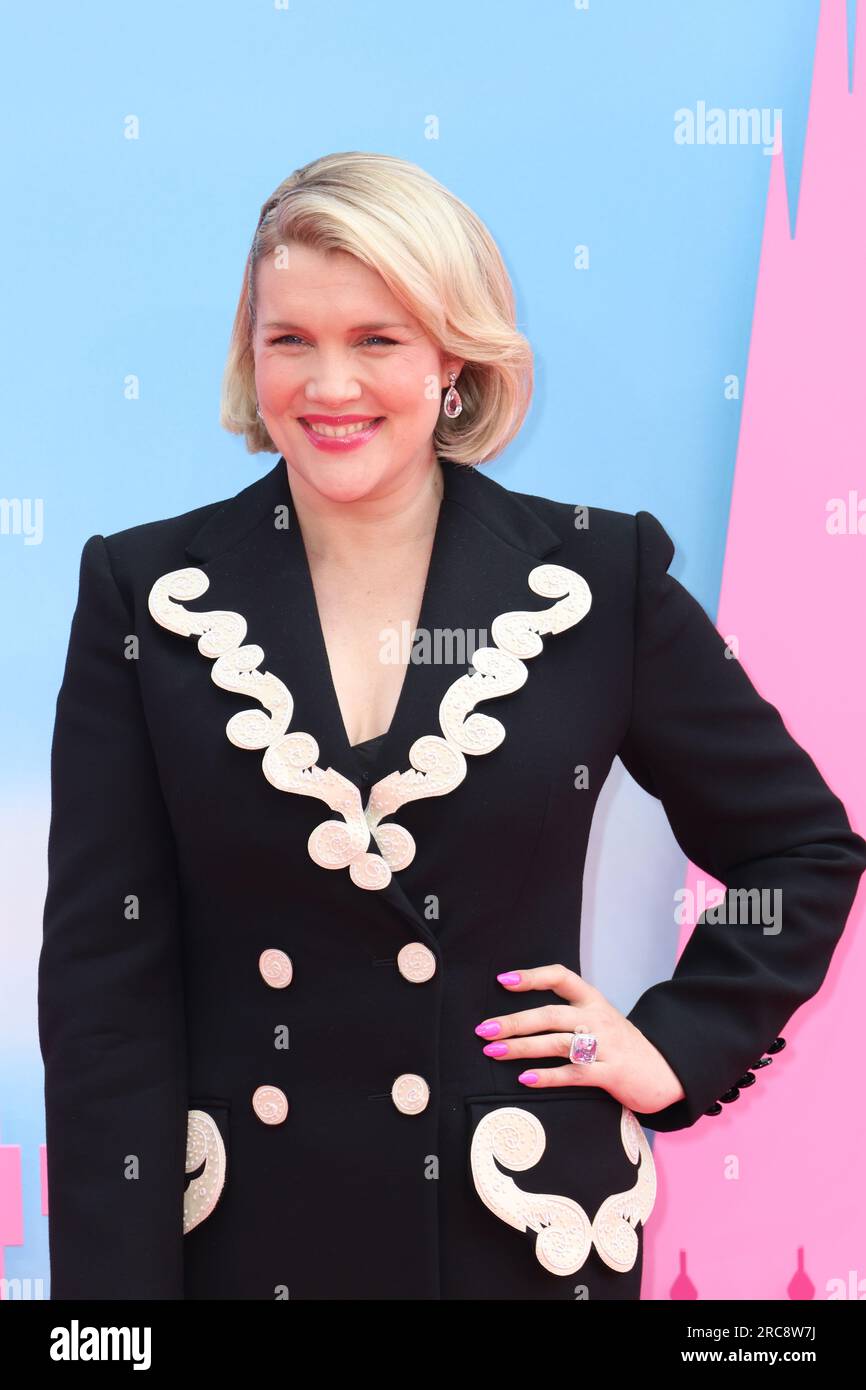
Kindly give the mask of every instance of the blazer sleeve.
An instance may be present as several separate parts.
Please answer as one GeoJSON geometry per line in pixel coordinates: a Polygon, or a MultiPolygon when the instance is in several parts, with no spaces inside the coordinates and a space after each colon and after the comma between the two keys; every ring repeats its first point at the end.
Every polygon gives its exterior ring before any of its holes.
{"type": "Polygon", "coordinates": [[[81,554],[78,597],[57,704],[51,752],[51,814],[48,845],[48,875],[38,973],[38,1025],[45,1081],[51,1299],[183,1299],[183,1210],[187,1117],[185,1035],[175,852],[141,703],[130,616],[114,578],[105,539],[97,534],[88,539],[81,554]]]}
{"type": "Polygon", "coordinates": [[[720,922],[713,907],[700,916],[670,978],[642,993],[628,1016],[665,1057],[681,1081],[686,1098],[654,1113],[633,1113],[649,1129],[671,1131],[689,1127],[754,1068],[794,1012],[820,988],[852,906],[866,862],[866,841],[852,830],[843,805],[826,784],[811,757],[790,735],[777,708],[760,695],[702,607],[667,570],[675,551],[671,538],[652,513],[636,513],[637,563],[632,713],[619,756],[639,785],[662,802],[675,837],[688,858],[726,887],[720,922]],[[760,895],[736,890],[756,890],[779,890],[782,929],[765,931],[759,916],[760,895]]]}

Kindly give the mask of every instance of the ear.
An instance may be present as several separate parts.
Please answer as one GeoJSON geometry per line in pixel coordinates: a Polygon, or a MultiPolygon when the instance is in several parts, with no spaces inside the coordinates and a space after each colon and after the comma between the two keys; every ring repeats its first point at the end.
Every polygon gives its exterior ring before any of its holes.
{"type": "Polygon", "coordinates": [[[455,358],[451,358],[444,361],[443,370],[445,375],[445,379],[442,383],[442,389],[446,389],[450,384],[450,375],[453,371],[457,380],[459,377],[460,373],[465,365],[465,359],[455,358]]]}

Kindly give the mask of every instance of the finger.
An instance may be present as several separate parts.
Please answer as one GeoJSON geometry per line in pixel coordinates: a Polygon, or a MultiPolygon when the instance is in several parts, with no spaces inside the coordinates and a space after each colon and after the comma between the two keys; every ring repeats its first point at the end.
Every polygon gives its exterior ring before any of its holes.
{"type": "Polygon", "coordinates": [[[530,1068],[520,1073],[517,1080],[529,1090],[539,1090],[551,1087],[574,1086],[584,1086],[606,1088],[606,1083],[614,1084],[614,1070],[610,1064],[597,1061],[590,1064],[570,1064],[563,1066],[530,1068]]]}
{"type": "Polygon", "coordinates": [[[598,993],[596,989],[575,972],[558,963],[549,965],[514,971],[505,971],[497,975],[497,980],[506,988],[514,992],[529,990],[551,990],[572,1003],[579,1004],[589,1004],[598,993]]]}
{"type": "MultiPolygon", "coordinates": [[[[562,1032],[511,1038],[506,1041],[493,1041],[486,1044],[482,1050],[484,1054],[496,1060],[504,1060],[546,1056],[568,1057],[573,1034],[562,1032]]],[[[595,1061],[604,1060],[599,1045],[595,1061]]]]}
{"type": "Polygon", "coordinates": [[[584,1007],[578,1011],[572,1006],[551,1004],[510,1014],[488,1018],[476,1027],[475,1032],[486,1040],[509,1036],[522,1036],[545,1031],[592,1032],[590,1013],[584,1007]]]}

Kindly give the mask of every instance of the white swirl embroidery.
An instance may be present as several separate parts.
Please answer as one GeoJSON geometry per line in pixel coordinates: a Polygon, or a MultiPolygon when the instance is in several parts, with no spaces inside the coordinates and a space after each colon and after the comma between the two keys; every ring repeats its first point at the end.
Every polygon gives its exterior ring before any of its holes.
{"type": "Polygon", "coordinates": [[[257,669],[264,659],[262,647],[242,644],[248,626],[240,613],[221,610],[201,613],[189,610],[175,600],[199,598],[210,585],[204,571],[193,567],[172,571],[157,579],[150,590],[147,607],[157,623],[180,636],[199,635],[198,650],[216,661],[210,674],[217,685],[237,693],[249,693],[269,711],[246,710],[233,715],[225,729],[230,742],[244,749],[265,749],[262,765],[265,778],[280,790],[318,797],[343,818],[321,822],[308,837],[309,856],[324,869],[348,868],[352,881],[363,889],[381,889],[414,859],[416,845],[406,828],[384,819],[409,801],[447,794],[461,783],[467,772],[466,755],[487,754],[502,743],[506,731],[497,719],[472,711],[479,701],[499,697],[519,689],[527,679],[526,661],[543,651],[542,634],[557,634],[577,624],[589,611],[592,596],[585,580],[573,570],[550,564],[534,567],[527,580],[534,593],[557,600],[548,610],[507,612],[495,618],[490,631],[496,646],[477,649],[470,660],[474,669],[452,682],[439,705],[441,735],[422,735],[409,748],[410,771],[391,773],[372,786],[365,809],[359,788],[335,770],[318,767],[319,748],[314,736],[302,731],[287,733],[293,712],[293,695],[275,675],[257,669]],[[367,852],[372,834],[380,854],[367,852]]]}
{"type": "Polygon", "coordinates": [[[518,1107],[502,1106],[483,1116],[473,1133],[470,1156],[473,1181],[481,1200],[501,1220],[521,1231],[533,1230],[539,1235],[534,1249],[539,1262],[554,1275],[572,1275],[583,1266],[594,1243],[601,1260],[617,1272],[628,1272],[634,1265],[638,1251],[637,1222],[646,1223],[655,1203],[657,1180],[651,1149],[634,1114],[623,1105],[620,1129],[624,1150],[632,1163],[641,1162],[634,1186],[626,1192],[611,1194],[602,1203],[592,1223],[581,1204],[565,1196],[526,1192],[498,1168],[496,1160],[513,1171],[522,1172],[538,1163],[546,1147],[545,1130],[535,1114],[518,1107]]]}
{"type": "Polygon", "coordinates": [[[185,1169],[187,1174],[194,1172],[204,1163],[204,1171],[197,1177],[192,1179],[185,1191],[183,1202],[183,1233],[186,1234],[208,1217],[215,1208],[225,1183],[226,1171],[226,1155],[224,1143],[218,1127],[212,1116],[203,1110],[191,1109],[188,1113],[188,1121],[185,1169]]]}

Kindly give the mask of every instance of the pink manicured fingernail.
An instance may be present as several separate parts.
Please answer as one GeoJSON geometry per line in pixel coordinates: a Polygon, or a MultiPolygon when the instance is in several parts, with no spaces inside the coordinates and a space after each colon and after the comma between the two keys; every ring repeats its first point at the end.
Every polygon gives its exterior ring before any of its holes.
{"type": "Polygon", "coordinates": [[[477,1026],[475,1030],[476,1034],[486,1038],[494,1037],[501,1032],[501,1027],[497,1022],[488,1020],[477,1026]]]}
{"type": "Polygon", "coordinates": [[[520,983],[521,976],[518,972],[510,971],[498,974],[496,978],[502,984],[508,986],[520,983]]]}
{"type": "Polygon", "coordinates": [[[517,1080],[524,1084],[533,1085],[537,1083],[538,1079],[538,1075],[532,1071],[521,1072],[517,1080]]]}
{"type": "Polygon", "coordinates": [[[505,1056],[508,1052],[508,1046],[504,1043],[496,1042],[487,1044],[482,1050],[485,1055],[493,1057],[500,1057],[505,1056]]]}

